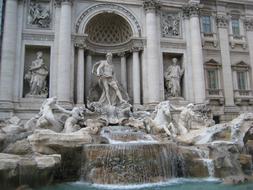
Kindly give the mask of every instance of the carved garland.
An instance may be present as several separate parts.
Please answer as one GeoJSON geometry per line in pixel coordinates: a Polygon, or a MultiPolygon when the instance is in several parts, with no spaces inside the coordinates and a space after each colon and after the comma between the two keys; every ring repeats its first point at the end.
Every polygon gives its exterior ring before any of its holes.
{"type": "Polygon", "coordinates": [[[111,11],[113,10],[117,10],[126,14],[133,22],[136,26],[137,29],[139,33],[140,36],[141,34],[141,27],[139,23],[133,14],[129,11],[123,7],[119,6],[120,5],[110,4],[99,4],[94,6],[93,6],[89,8],[84,12],[82,14],[79,18],[76,24],[75,31],[76,29],[76,33],[78,33],[80,26],[85,17],[90,13],[95,11],[101,8],[107,9],[111,11]]]}
{"type": "Polygon", "coordinates": [[[251,18],[252,19],[247,18],[244,23],[246,27],[246,30],[249,31],[253,31],[253,19],[251,18]]]}
{"type": "Polygon", "coordinates": [[[220,28],[227,28],[228,26],[228,18],[224,15],[217,15],[216,19],[217,21],[217,26],[220,28]]]}

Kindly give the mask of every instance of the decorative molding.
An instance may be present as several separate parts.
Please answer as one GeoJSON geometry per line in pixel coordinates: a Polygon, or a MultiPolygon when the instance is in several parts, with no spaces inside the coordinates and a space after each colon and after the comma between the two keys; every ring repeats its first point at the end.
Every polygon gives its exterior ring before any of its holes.
{"type": "Polygon", "coordinates": [[[89,50],[93,52],[100,53],[104,53],[111,52],[115,54],[117,54],[123,52],[127,52],[131,51],[133,47],[139,48],[142,49],[144,45],[144,39],[138,38],[131,38],[130,40],[126,42],[121,44],[108,46],[106,45],[101,44],[97,44],[93,43],[87,39],[86,44],[86,49],[89,50]]]}
{"type": "Polygon", "coordinates": [[[161,9],[160,8],[160,1],[158,0],[144,0],[143,5],[143,6],[146,12],[147,11],[153,11],[161,9]]]}
{"type": "Polygon", "coordinates": [[[246,30],[249,31],[253,31],[253,18],[246,18],[244,22],[246,30]]]}
{"type": "Polygon", "coordinates": [[[137,30],[138,30],[139,36],[141,36],[141,27],[139,23],[136,18],[130,11],[123,7],[115,4],[108,3],[106,4],[98,4],[91,7],[84,11],[78,19],[76,23],[75,28],[76,33],[78,33],[80,28],[81,24],[83,21],[87,16],[87,15],[97,11],[101,10],[101,9],[105,11],[108,10],[109,12],[113,12],[113,10],[116,10],[123,13],[127,15],[127,16],[134,24],[137,30]]]}
{"type": "Polygon", "coordinates": [[[223,15],[218,15],[216,16],[217,26],[219,28],[227,28],[228,26],[228,22],[229,24],[227,16],[223,15]]]}
{"type": "Polygon", "coordinates": [[[22,34],[22,38],[23,40],[27,40],[42,41],[54,41],[55,36],[54,33],[49,34],[41,33],[31,34],[33,33],[24,33],[22,34]]]}

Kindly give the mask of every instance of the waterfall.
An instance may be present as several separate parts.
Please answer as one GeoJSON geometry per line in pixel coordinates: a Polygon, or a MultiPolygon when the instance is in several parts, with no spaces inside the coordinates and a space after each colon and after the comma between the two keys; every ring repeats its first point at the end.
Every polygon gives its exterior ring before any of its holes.
{"type": "Polygon", "coordinates": [[[197,153],[200,158],[200,160],[202,160],[204,164],[207,168],[209,177],[214,177],[215,175],[214,162],[213,160],[209,158],[209,152],[208,150],[204,150],[196,148],[197,149],[195,149],[197,153]]]}
{"type": "Polygon", "coordinates": [[[153,143],[148,144],[146,143],[120,143],[122,144],[92,145],[85,145],[83,149],[83,158],[81,172],[82,179],[88,182],[102,184],[129,184],[150,183],[164,181],[170,178],[179,177],[185,177],[184,166],[184,161],[178,152],[177,145],[170,143],[163,144],[153,143]]]}

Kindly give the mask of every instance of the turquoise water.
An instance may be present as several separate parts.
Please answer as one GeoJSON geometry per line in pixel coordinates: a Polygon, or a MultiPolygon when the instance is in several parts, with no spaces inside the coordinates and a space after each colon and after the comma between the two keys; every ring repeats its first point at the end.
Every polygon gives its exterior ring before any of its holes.
{"type": "Polygon", "coordinates": [[[250,183],[238,185],[225,185],[220,182],[221,181],[213,180],[192,180],[178,179],[174,179],[176,180],[171,180],[167,182],[161,183],[152,184],[134,185],[129,186],[103,185],[95,185],[79,182],[71,183],[67,183],[56,185],[40,188],[35,190],[110,190],[131,190],[135,189],[142,190],[253,190],[253,183],[250,183]]]}

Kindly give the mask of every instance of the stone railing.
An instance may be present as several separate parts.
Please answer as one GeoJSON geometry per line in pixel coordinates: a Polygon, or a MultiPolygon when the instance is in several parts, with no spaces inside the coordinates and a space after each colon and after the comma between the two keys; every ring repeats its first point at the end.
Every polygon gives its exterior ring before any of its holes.
{"type": "Polygon", "coordinates": [[[251,105],[253,104],[253,91],[251,90],[242,90],[236,89],[238,90],[234,90],[234,94],[235,104],[237,105],[241,105],[242,103],[246,104],[244,103],[251,105]]]}
{"type": "Polygon", "coordinates": [[[247,44],[246,37],[243,35],[236,35],[230,34],[229,36],[230,40],[230,44],[232,48],[235,48],[236,45],[240,45],[244,48],[242,49],[245,49],[247,48],[247,44]]]}
{"type": "Polygon", "coordinates": [[[202,43],[203,47],[204,47],[206,43],[212,43],[214,47],[217,47],[218,43],[218,40],[217,33],[212,32],[210,33],[201,32],[202,39],[202,43]]]}
{"type": "Polygon", "coordinates": [[[211,101],[218,101],[220,105],[223,105],[224,103],[224,90],[222,89],[206,89],[207,99],[209,99],[211,101]]]}

